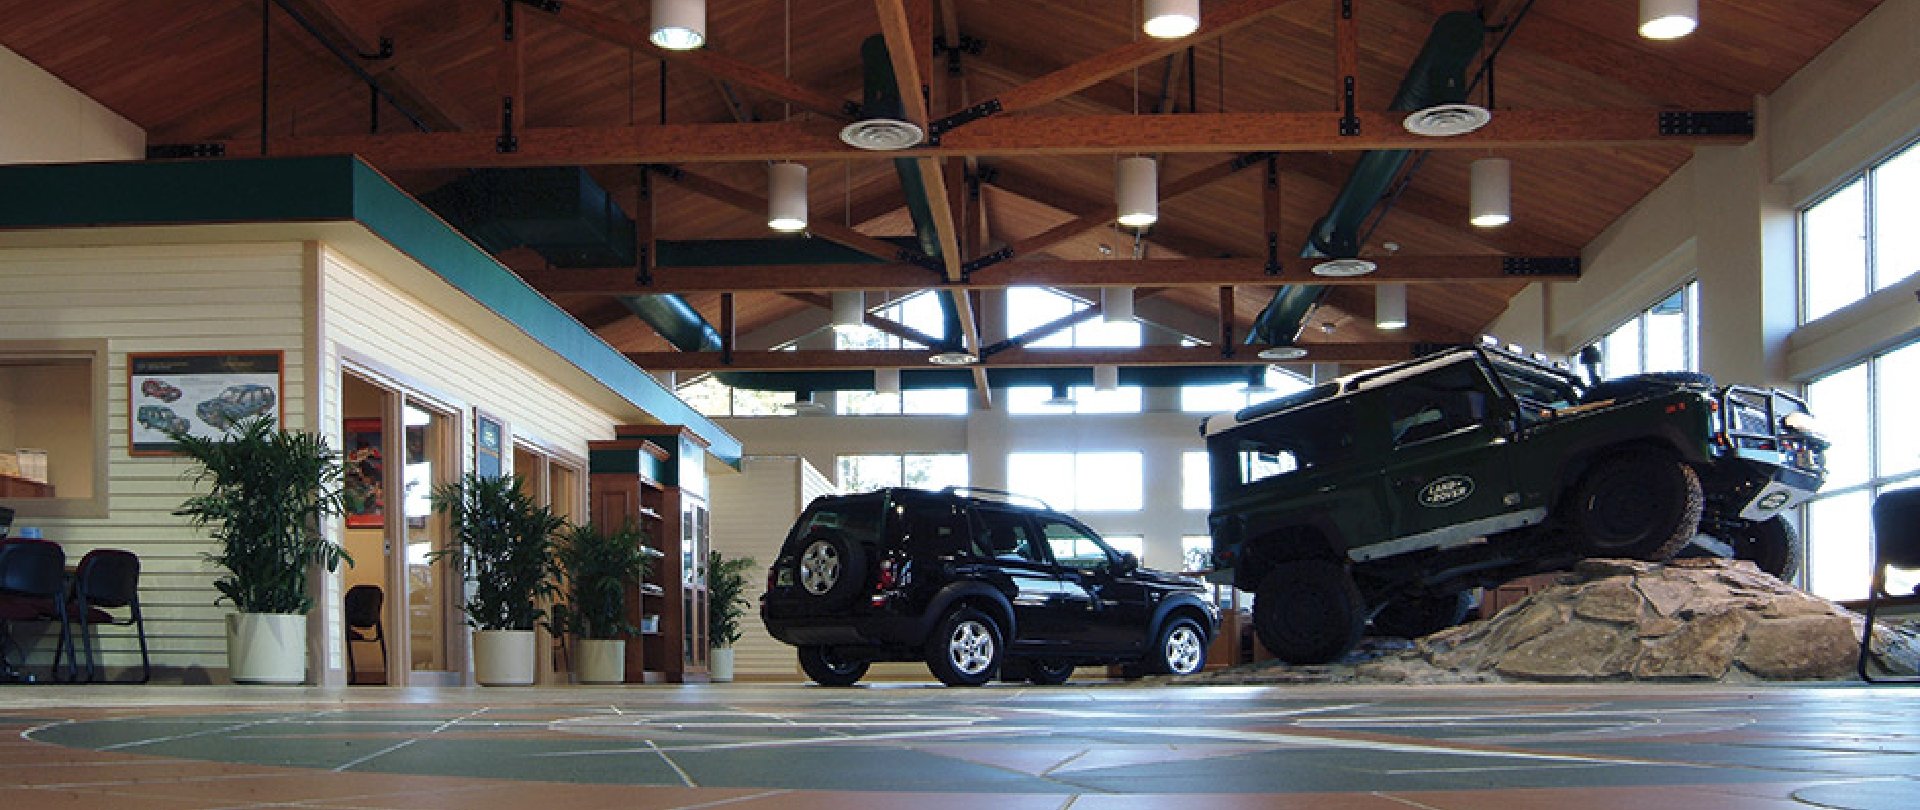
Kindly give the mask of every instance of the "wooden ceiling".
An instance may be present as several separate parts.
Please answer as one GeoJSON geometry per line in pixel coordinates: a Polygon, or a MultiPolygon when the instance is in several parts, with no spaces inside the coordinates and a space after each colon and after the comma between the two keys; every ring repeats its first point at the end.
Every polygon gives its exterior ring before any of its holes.
{"type": "MultiPolygon", "coordinates": [[[[1359,253],[1380,262],[1380,273],[1332,288],[1300,339],[1322,358],[1376,363],[1406,355],[1412,342],[1467,340],[1494,319],[1529,279],[1501,272],[1501,256],[1572,256],[1706,143],[1742,143],[1744,137],[1659,135],[1657,111],[1747,111],[1875,6],[1878,0],[1701,0],[1699,31],[1675,42],[1649,42],[1636,35],[1636,3],[1625,0],[1206,0],[1198,33],[1173,44],[1143,38],[1133,0],[708,0],[707,47],[680,55],[646,44],[649,4],[640,0],[564,0],[564,4],[491,0],[0,0],[0,42],[147,130],[150,144],[221,144],[231,156],[357,152],[414,193],[426,193],[480,166],[586,165],[657,240],[764,238],[765,161],[792,158],[810,166],[811,237],[879,249],[869,238],[912,234],[893,157],[910,157],[926,176],[952,260],[928,269],[892,265],[656,272],[653,287],[636,287],[634,269],[554,270],[529,250],[510,250],[500,258],[644,366],[702,367],[710,358],[665,360],[670,347],[613,296],[678,291],[711,322],[745,335],[822,304],[827,289],[914,289],[961,277],[959,264],[1011,246],[1015,254],[966,276],[976,286],[1045,282],[1072,289],[1124,283],[1214,329],[1195,337],[1219,342],[1223,313],[1237,343],[1279,284],[1314,282],[1300,249],[1363,149],[1421,149],[1396,198],[1382,205],[1359,253]],[[1386,107],[1437,16],[1477,9],[1494,29],[1480,58],[1498,49],[1494,122],[1474,135],[1436,140],[1406,134],[1386,107]],[[977,103],[998,99],[1007,111],[952,128],[938,144],[903,153],[857,152],[833,138],[862,92],[861,42],[879,33],[894,45],[896,74],[925,86],[925,104],[909,96],[908,117],[936,121],[977,103]],[[1110,224],[1114,158],[1160,154],[1161,220],[1142,236],[1110,224]],[[1485,231],[1465,224],[1469,163],[1484,155],[1511,158],[1513,223],[1485,231]],[[1411,281],[1409,330],[1385,333],[1372,327],[1372,282],[1411,281]],[[1352,66],[1358,136],[1340,136],[1342,64],[1352,66]],[[639,202],[639,164],[679,169],[680,179],[650,172],[651,213],[639,202]],[[499,152],[504,96],[512,96],[516,151],[499,152]],[[378,101],[348,63],[366,73],[393,102],[378,101]],[[1266,273],[1271,231],[1281,273],[1266,273]],[[978,43],[977,53],[947,51],[953,42],[978,43]],[[366,58],[391,39],[391,57],[366,58]],[[510,8],[515,39],[502,38],[510,8]]],[[[1220,359],[1217,350],[1139,356],[1143,363],[1220,359]]],[[[765,353],[735,352],[740,368],[763,362],[765,353]]]]}

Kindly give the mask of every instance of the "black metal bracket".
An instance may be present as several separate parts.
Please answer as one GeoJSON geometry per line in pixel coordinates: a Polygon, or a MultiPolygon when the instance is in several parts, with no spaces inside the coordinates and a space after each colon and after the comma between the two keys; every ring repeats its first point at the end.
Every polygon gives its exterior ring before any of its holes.
{"type": "Polygon", "coordinates": [[[640,168],[644,171],[659,174],[673,181],[678,181],[684,176],[684,171],[677,166],[669,164],[641,164],[640,168]]]}
{"type": "Polygon", "coordinates": [[[1349,20],[1353,18],[1353,4],[1352,0],[1342,0],[1341,5],[1341,19],[1345,19],[1349,20]]]}
{"type": "Polygon", "coordinates": [[[944,264],[940,260],[913,250],[902,248],[897,252],[897,260],[903,263],[914,265],[938,274],[944,274],[945,270],[944,264]]]}
{"type": "Polygon", "coordinates": [[[516,35],[516,16],[514,12],[515,0],[502,0],[503,10],[503,27],[502,32],[504,41],[510,42],[514,40],[516,35]]]}
{"type": "Polygon", "coordinates": [[[1268,276],[1279,276],[1283,268],[1279,258],[1279,244],[1277,231],[1268,231],[1266,235],[1267,239],[1267,261],[1264,269],[1268,276]]]}
{"type": "Polygon", "coordinates": [[[513,100],[512,96],[504,96],[502,106],[502,128],[501,133],[496,140],[496,151],[500,153],[512,153],[517,151],[518,147],[517,137],[514,133],[514,123],[513,100]]]}
{"type": "Polygon", "coordinates": [[[382,36],[379,41],[379,50],[372,54],[356,52],[357,57],[366,60],[383,60],[391,58],[394,54],[394,43],[392,37],[382,36]]]}
{"type": "Polygon", "coordinates": [[[999,172],[997,167],[989,165],[980,165],[976,171],[975,175],[979,182],[989,184],[994,183],[997,179],[999,172]]]}
{"type": "Polygon", "coordinates": [[[650,252],[647,246],[640,245],[636,247],[636,267],[635,282],[638,287],[652,287],[654,280],[650,258],[650,252]]]}
{"type": "Polygon", "coordinates": [[[562,3],[558,0],[510,0],[513,2],[518,2],[549,13],[558,14],[562,9],[562,3]]]}
{"type": "Polygon", "coordinates": [[[947,57],[947,68],[950,75],[957,76],[962,75],[962,55],[977,56],[984,50],[985,42],[961,33],[958,46],[948,46],[944,37],[935,37],[933,41],[933,52],[936,57],[943,55],[947,57]]]}
{"type": "Polygon", "coordinates": [[[1356,80],[1354,76],[1345,76],[1343,80],[1343,98],[1344,114],[1339,123],[1339,135],[1346,137],[1359,136],[1361,128],[1360,123],[1355,113],[1356,102],[1355,97],[1356,80]]]}
{"type": "Polygon", "coordinates": [[[1230,165],[1232,170],[1236,172],[1277,155],[1273,152],[1251,152],[1235,158],[1230,165]]]}
{"type": "Polygon", "coordinates": [[[1532,277],[1543,276],[1576,277],[1580,276],[1581,260],[1577,257],[1532,257],[1511,256],[1502,258],[1502,271],[1505,275],[1532,277]]]}
{"type": "Polygon", "coordinates": [[[977,120],[1003,112],[1003,106],[999,99],[995,98],[971,106],[946,117],[934,121],[929,124],[928,143],[932,145],[938,145],[941,135],[954,129],[977,120]]]}
{"type": "Polygon", "coordinates": [[[1714,135],[1753,135],[1755,131],[1754,114],[1750,111],[1660,111],[1658,115],[1658,132],[1663,136],[1714,135]]]}
{"type": "Polygon", "coordinates": [[[1004,246],[1000,248],[969,261],[963,262],[961,268],[961,275],[963,282],[970,282],[971,276],[974,272],[1010,259],[1014,256],[1014,250],[1009,246],[1004,246]]]}
{"type": "Polygon", "coordinates": [[[226,157],[225,144],[214,142],[196,143],[154,144],[146,147],[146,158],[152,160],[226,157]]]}
{"type": "Polygon", "coordinates": [[[980,198],[982,179],[978,172],[966,172],[964,178],[969,202],[977,202],[980,198]]]}

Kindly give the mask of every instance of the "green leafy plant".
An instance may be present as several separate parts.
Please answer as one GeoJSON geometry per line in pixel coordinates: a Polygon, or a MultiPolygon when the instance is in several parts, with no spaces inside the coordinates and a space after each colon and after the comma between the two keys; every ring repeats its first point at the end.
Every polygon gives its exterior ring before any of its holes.
{"type": "Polygon", "coordinates": [[[652,557],[658,554],[645,546],[646,535],[630,523],[613,532],[605,532],[590,524],[576,527],[566,533],[558,544],[556,557],[561,570],[563,603],[554,606],[552,628],[557,633],[572,633],[583,639],[612,639],[638,631],[627,619],[627,588],[650,572],[652,557]]]}
{"type": "Polygon", "coordinates": [[[746,595],[746,572],[757,565],[751,557],[726,558],[719,551],[711,551],[708,560],[709,634],[712,647],[729,647],[740,639],[742,631],[740,621],[749,605],[746,595]]]}
{"type": "Polygon", "coordinates": [[[220,548],[204,557],[227,572],[214,583],[222,598],[244,613],[306,614],[314,603],[308,588],[309,565],[319,564],[334,572],[342,561],[353,564],[346,550],[327,536],[321,522],[342,512],[340,458],[318,434],[280,430],[271,414],[239,420],[219,439],[171,433],[180,452],[195,464],[189,473],[196,484],[211,482],[207,492],[188,498],[173,514],[189,517],[195,526],[207,529],[220,548]]]}
{"type": "Polygon", "coordinates": [[[545,605],[556,593],[555,540],[568,525],[565,520],[527,495],[518,476],[485,476],[469,473],[458,481],[439,486],[430,495],[435,509],[449,516],[450,534],[447,547],[428,556],[434,561],[445,560],[459,570],[468,587],[468,597],[461,607],[470,626],[478,630],[530,630],[545,617],[545,605]]]}

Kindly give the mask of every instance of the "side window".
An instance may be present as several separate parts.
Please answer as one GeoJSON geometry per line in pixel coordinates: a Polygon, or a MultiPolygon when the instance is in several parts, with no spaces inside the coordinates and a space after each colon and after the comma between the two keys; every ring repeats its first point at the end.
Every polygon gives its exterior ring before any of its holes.
{"type": "Polygon", "coordinates": [[[1394,446],[1407,445],[1450,434],[1458,430],[1482,424],[1486,418],[1489,386],[1474,364],[1462,362],[1453,364],[1396,385],[1387,392],[1386,400],[1394,446]]]}
{"type": "MultiPolygon", "coordinates": [[[[1295,412],[1260,421],[1215,438],[1209,443],[1217,464],[1225,452],[1233,459],[1235,479],[1224,483],[1245,485],[1299,471],[1343,463],[1353,458],[1357,453],[1352,402],[1345,399],[1317,405],[1295,412]]],[[[1217,474],[1226,472],[1216,467],[1217,474]]]]}
{"type": "Polygon", "coordinates": [[[1298,470],[1300,465],[1296,455],[1291,449],[1271,447],[1263,447],[1254,442],[1242,442],[1242,449],[1238,452],[1239,460],[1240,480],[1244,483],[1251,483],[1298,470]]]}
{"type": "Polygon", "coordinates": [[[1055,560],[1060,566],[1079,569],[1104,569],[1110,564],[1111,559],[1105,547],[1087,531],[1063,521],[1047,519],[1042,521],[1042,531],[1055,560]]]}
{"type": "Polygon", "coordinates": [[[799,527],[796,537],[804,537],[815,528],[830,528],[859,534],[868,538],[878,538],[882,517],[881,502],[878,497],[840,502],[815,509],[804,524],[799,527]]]}
{"type": "Polygon", "coordinates": [[[947,505],[924,504],[904,510],[904,530],[907,535],[909,547],[925,549],[940,555],[953,554],[975,554],[965,529],[964,515],[959,511],[947,505]]]}
{"type": "Polygon", "coordinates": [[[1028,522],[1020,514],[993,509],[975,509],[974,514],[974,553],[978,556],[991,559],[1045,563],[1045,558],[1028,522]]]}

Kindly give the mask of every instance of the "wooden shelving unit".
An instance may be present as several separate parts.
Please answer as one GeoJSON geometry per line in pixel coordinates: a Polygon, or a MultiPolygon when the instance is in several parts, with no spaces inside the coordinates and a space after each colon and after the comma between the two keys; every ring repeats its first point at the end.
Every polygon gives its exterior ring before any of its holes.
{"type": "Polygon", "coordinates": [[[704,442],[680,426],[640,425],[617,427],[615,440],[590,442],[590,518],[598,525],[619,526],[630,522],[646,533],[648,545],[660,553],[646,582],[636,582],[630,592],[631,624],[645,628],[648,616],[657,617],[657,628],[643,632],[627,645],[627,682],[704,682],[707,678],[708,635],[705,566],[708,536],[704,442]]]}

